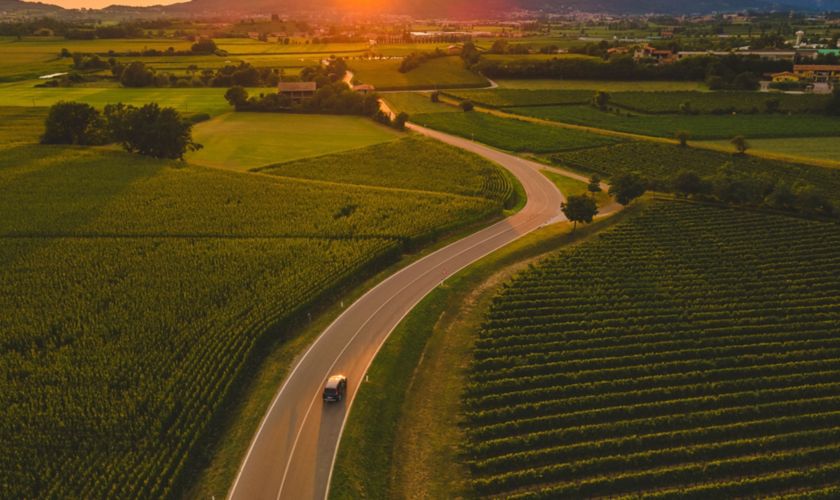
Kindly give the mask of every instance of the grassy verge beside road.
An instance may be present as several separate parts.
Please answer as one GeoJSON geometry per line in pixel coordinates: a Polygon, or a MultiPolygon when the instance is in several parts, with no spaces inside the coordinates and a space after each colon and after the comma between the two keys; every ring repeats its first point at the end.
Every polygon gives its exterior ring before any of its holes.
{"type": "Polygon", "coordinates": [[[228,406],[216,432],[217,439],[200,451],[205,458],[205,462],[195,469],[196,480],[185,493],[186,498],[224,498],[232,484],[248,448],[266,411],[279,388],[301,354],[344,309],[381,281],[405,266],[440,248],[497,220],[492,219],[462,229],[445,237],[435,244],[415,254],[406,255],[398,262],[371,276],[362,276],[322,301],[315,310],[311,320],[298,324],[298,331],[289,335],[292,340],[284,339],[269,346],[264,360],[255,368],[253,377],[239,389],[238,395],[228,406]]]}
{"type": "Polygon", "coordinates": [[[633,212],[631,209],[570,234],[568,223],[555,224],[539,230],[486,257],[451,278],[425,298],[403,321],[391,335],[370,368],[368,380],[362,384],[345,428],[333,474],[330,498],[378,498],[401,497],[434,498],[463,494],[467,470],[459,465],[462,436],[458,423],[460,418],[460,399],[473,341],[485,307],[499,285],[529,263],[561,246],[579,241],[633,212]]]}

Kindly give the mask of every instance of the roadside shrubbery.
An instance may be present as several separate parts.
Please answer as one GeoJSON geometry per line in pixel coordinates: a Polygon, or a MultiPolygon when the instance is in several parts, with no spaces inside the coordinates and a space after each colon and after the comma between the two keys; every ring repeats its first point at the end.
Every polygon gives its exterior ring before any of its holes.
{"type": "Polygon", "coordinates": [[[193,142],[191,131],[194,122],[183,118],[178,111],[170,107],[161,108],[156,102],[139,107],[120,104],[106,106],[103,114],[88,104],[72,102],[60,102],[51,107],[46,123],[46,130],[42,138],[42,144],[99,145],[115,142],[121,144],[125,150],[157,158],[182,159],[186,152],[200,149],[201,145],[193,142]]]}

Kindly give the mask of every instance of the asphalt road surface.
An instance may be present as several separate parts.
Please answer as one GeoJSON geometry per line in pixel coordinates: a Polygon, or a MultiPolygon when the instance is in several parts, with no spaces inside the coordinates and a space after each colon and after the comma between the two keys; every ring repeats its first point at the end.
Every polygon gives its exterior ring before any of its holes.
{"type": "Polygon", "coordinates": [[[332,468],[344,423],[354,397],[373,358],[390,333],[417,303],[444,280],[470,264],[547,223],[564,218],[559,210],[563,197],[553,183],[539,172],[541,165],[462,138],[411,125],[415,131],[478,154],[504,166],[518,178],[526,190],[528,198],[526,206],[516,214],[434,252],[391,275],[347,308],[318,338],[295,366],[275,397],[252,442],[228,497],[236,500],[321,499],[326,496],[332,468]],[[327,378],[337,372],[348,377],[347,399],[342,403],[324,404],[321,398],[323,386],[327,378]]]}

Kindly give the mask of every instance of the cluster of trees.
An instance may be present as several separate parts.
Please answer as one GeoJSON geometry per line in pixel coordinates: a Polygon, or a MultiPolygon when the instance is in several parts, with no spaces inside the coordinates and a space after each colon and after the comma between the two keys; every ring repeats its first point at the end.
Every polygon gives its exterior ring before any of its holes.
{"type": "MultiPolygon", "coordinates": [[[[173,46],[163,50],[148,48],[141,51],[128,51],[118,52],[110,49],[106,54],[109,58],[120,57],[152,57],[175,56],[205,55],[209,54],[226,55],[226,52],[218,48],[213,39],[199,39],[192,45],[190,50],[175,50],[173,46]]],[[[74,58],[74,63],[77,58],[93,59],[91,58],[99,58],[99,54],[72,53],[66,48],[62,48],[59,54],[60,58],[74,58]]]]}
{"type": "Polygon", "coordinates": [[[488,52],[492,54],[527,54],[531,51],[529,45],[525,44],[510,44],[507,40],[501,39],[494,42],[488,52]]]}
{"type": "Polygon", "coordinates": [[[612,80],[671,80],[706,81],[711,88],[722,89],[753,90],[758,88],[758,74],[791,70],[791,63],[784,61],[769,61],[754,57],[742,57],[731,55],[726,57],[706,56],[689,57],[670,64],[656,65],[641,61],[637,62],[630,56],[613,57],[606,61],[595,59],[565,59],[506,61],[493,61],[479,58],[472,68],[489,77],[502,78],[550,78],[612,80]]]}
{"type": "MultiPolygon", "coordinates": [[[[573,233],[576,229],[577,223],[591,223],[598,212],[595,195],[602,191],[600,175],[591,175],[587,185],[588,194],[570,195],[560,208],[569,221],[573,222],[573,233]]],[[[625,206],[641,196],[647,191],[646,181],[634,173],[616,176],[609,188],[609,194],[615,198],[617,202],[625,206]]]]}
{"type": "Polygon", "coordinates": [[[46,120],[46,130],[40,141],[45,144],[97,145],[113,143],[121,144],[125,150],[157,158],[182,159],[186,152],[201,149],[201,145],[194,142],[192,138],[192,122],[184,119],[174,108],[168,107],[161,108],[156,102],[139,107],[121,104],[107,105],[102,113],[86,103],[70,102],[59,102],[51,107],[46,120]]]}
{"type": "Polygon", "coordinates": [[[447,56],[446,52],[439,48],[437,48],[431,52],[414,52],[403,58],[398,69],[399,72],[406,73],[418,67],[422,64],[430,59],[447,56]]]}
{"type": "Polygon", "coordinates": [[[681,197],[717,201],[728,204],[770,208],[810,216],[830,217],[838,215],[831,202],[810,186],[800,185],[794,186],[765,179],[736,177],[730,171],[729,165],[723,165],[716,175],[704,178],[691,171],[682,171],[671,181],[671,187],[674,193],[681,197]]]}
{"type": "MultiPolygon", "coordinates": [[[[472,68],[479,63],[481,57],[481,53],[472,41],[467,41],[469,42],[464,43],[463,47],[461,51],[461,57],[464,62],[465,67],[472,68]]],[[[480,71],[480,67],[476,69],[480,71]]]]}
{"type": "Polygon", "coordinates": [[[296,103],[291,101],[289,97],[275,93],[250,96],[245,88],[238,86],[231,87],[225,94],[226,100],[238,111],[283,112],[315,113],[349,115],[374,116],[379,109],[378,97],[374,94],[363,94],[353,91],[343,81],[337,81],[320,86],[316,91],[313,97],[296,103]]]}
{"type": "Polygon", "coordinates": [[[225,99],[238,111],[267,112],[289,112],[367,116],[378,122],[399,130],[404,130],[409,116],[405,113],[400,113],[392,119],[381,111],[377,94],[363,94],[353,91],[343,80],[320,85],[311,99],[305,99],[299,102],[294,102],[287,96],[277,93],[249,96],[247,90],[241,86],[231,87],[225,94],[225,99]]]}
{"type": "Polygon", "coordinates": [[[348,69],[346,61],[342,58],[331,58],[326,65],[319,65],[306,67],[301,70],[300,77],[302,81],[312,81],[316,82],[317,86],[321,87],[328,84],[341,81],[344,77],[348,69]]]}

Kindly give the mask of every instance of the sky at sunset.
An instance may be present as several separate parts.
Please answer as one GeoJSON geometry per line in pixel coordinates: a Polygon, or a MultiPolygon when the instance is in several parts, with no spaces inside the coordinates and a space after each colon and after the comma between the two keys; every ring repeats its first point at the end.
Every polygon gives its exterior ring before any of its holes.
{"type": "Polygon", "coordinates": [[[183,0],[39,0],[45,3],[57,5],[66,8],[101,8],[116,4],[123,5],[129,5],[144,6],[166,4],[176,3],[183,0]]]}

